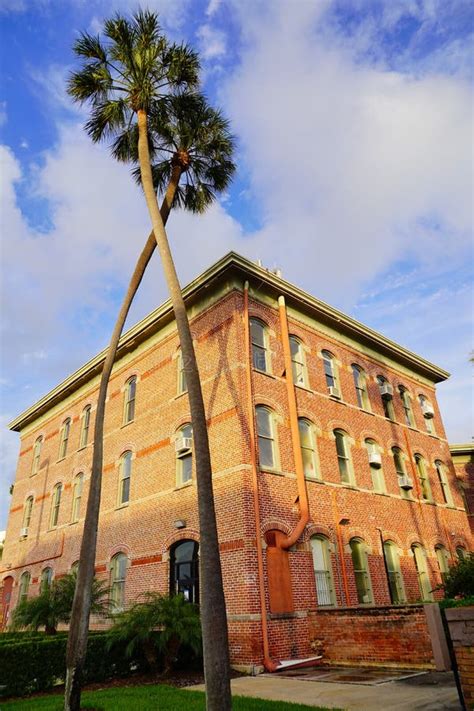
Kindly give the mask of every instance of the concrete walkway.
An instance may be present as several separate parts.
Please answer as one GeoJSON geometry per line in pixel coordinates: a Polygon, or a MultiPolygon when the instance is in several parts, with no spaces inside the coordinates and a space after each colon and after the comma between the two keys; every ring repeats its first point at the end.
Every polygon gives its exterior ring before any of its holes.
{"type": "MultiPolygon", "coordinates": [[[[314,706],[343,709],[347,711],[408,711],[459,711],[460,707],[456,690],[451,674],[437,675],[439,681],[432,679],[429,683],[429,674],[424,677],[415,677],[409,680],[389,682],[375,685],[365,685],[349,683],[332,683],[288,678],[265,674],[255,677],[244,677],[233,679],[231,683],[233,695],[245,696],[304,704],[314,706]]],[[[195,690],[204,690],[204,685],[189,687],[195,690]]]]}

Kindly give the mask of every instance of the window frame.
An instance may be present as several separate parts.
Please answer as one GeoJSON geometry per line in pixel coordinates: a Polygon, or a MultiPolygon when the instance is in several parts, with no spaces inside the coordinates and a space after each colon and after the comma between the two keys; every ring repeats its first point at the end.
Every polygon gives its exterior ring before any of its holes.
{"type": "Polygon", "coordinates": [[[169,571],[169,591],[170,597],[178,594],[182,594],[187,602],[199,604],[200,594],[199,555],[200,544],[193,539],[181,539],[173,544],[169,550],[169,558],[170,562],[169,571]],[[176,552],[180,547],[190,543],[194,544],[191,558],[176,561],[176,552]],[[179,570],[181,566],[189,566],[190,575],[187,576],[187,584],[181,586],[179,581],[186,580],[185,576],[181,577],[179,570]]]}
{"type": "Polygon", "coordinates": [[[450,507],[454,507],[454,503],[452,494],[447,475],[447,467],[441,460],[437,459],[434,463],[442,493],[445,504],[450,507]]]}
{"type": "Polygon", "coordinates": [[[368,462],[371,475],[373,490],[377,493],[386,493],[386,485],[383,467],[381,448],[379,444],[372,438],[366,438],[364,441],[364,445],[366,449],[368,458],[368,462]],[[372,452],[379,454],[381,459],[381,464],[379,468],[370,463],[370,453],[372,452]]]}
{"type": "Polygon", "coordinates": [[[370,573],[369,562],[368,558],[367,545],[363,539],[354,536],[349,542],[349,546],[351,550],[351,556],[354,578],[358,601],[358,605],[365,605],[363,606],[374,604],[374,599],[370,573]],[[354,547],[360,547],[359,556],[359,561],[363,564],[361,568],[356,568],[355,553],[354,547]],[[358,581],[363,581],[365,593],[363,597],[368,597],[369,599],[365,600],[361,600],[362,587],[358,581]]]}
{"type": "Polygon", "coordinates": [[[321,355],[323,362],[323,370],[324,372],[327,390],[329,391],[331,387],[336,389],[340,394],[339,382],[337,366],[335,356],[331,352],[326,349],[321,351],[321,355]]]}
{"type": "Polygon", "coordinates": [[[422,601],[427,602],[431,602],[434,600],[427,562],[427,556],[424,547],[418,543],[414,543],[411,547],[415,567],[417,575],[418,583],[422,601]],[[419,552],[419,559],[417,556],[417,552],[419,552]]]}
{"type": "Polygon", "coordinates": [[[118,507],[128,506],[131,496],[131,481],[132,467],[133,453],[131,450],[127,450],[121,454],[119,461],[118,503],[117,503],[118,507]],[[125,498],[125,493],[127,494],[127,498],[125,498]]]}
{"type": "Polygon", "coordinates": [[[177,362],[177,394],[181,395],[188,392],[188,389],[186,379],[186,374],[184,366],[184,361],[182,351],[180,347],[177,352],[176,360],[177,362]]]}
{"type": "Polygon", "coordinates": [[[79,445],[79,449],[82,449],[86,447],[88,443],[92,406],[89,403],[89,405],[85,406],[82,412],[81,419],[81,424],[79,445]]]}
{"type": "Polygon", "coordinates": [[[425,417],[423,410],[424,403],[431,404],[428,398],[421,392],[418,396],[419,402],[422,416],[425,423],[425,427],[428,434],[434,435],[436,434],[434,422],[434,418],[430,417],[425,417]]]}
{"type": "Polygon", "coordinates": [[[386,377],[380,374],[376,376],[376,380],[379,388],[380,398],[381,400],[385,418],[392,422],[396,421],[395,415],[395,411],[393,401],[393,396],[388,399],[383,398],[381,393],[381,389],[384,384],[390,385],[390,383],[386,377]]]}
{"type": "Polygon", "coordinates": [[[352,363],[351,366],[356,394],[356,398],[358,405],[358,407],[366,411],[371,411],[367,385],[367,377],[363,368],[356,363],[352,363]]]}
{"type": "Polygon", "coordinates": [[[290,333],[289,338],[293,383],[296,386],[306,388],[308,387],[308,376],[306,360],[303,341],[298,337],[290,333]],[[292,346],[294,343],[297,347],[295,353],[292,346]]]}
{"type": "Polygon", "coordinates": [[[335,589],[331,555],[331,545],[328,537],[321,534],[317,534],[310,537],[310,546],[312,558],[317,603],[318,607],[328,607],[337,605],[337,601],[335,589]],[[324,565],[322,569],[316,568],[315,551],[312,541],[318,541],[320,544],[321,559],[324,565]],[[322,602],[322,598],[329,601],[322,602]]]}
{"type": "MultiPolygon", "coordinates": [[[[192,447],[182,452],[176,452],[176,485],[179,487],[189,485],[193,480],[194,461],[193,452],[193,446],[192,447]]],[[[193,439],[193,434],[192,423],[185,423],[176,431],[176,440],[182,437],[193,439]]]]}
{"type": "Polygon", "coordinates": [[[20,604],[24,601],[28,599],[28,595],[29,589],[31,582],[31,573],[28,571],[24,571],[21,575],[19,581],[19,585],[18,604],[20,604]]]}
{"type": "MultiPolygon", "coordinates": [[[[34,503],[34,495],[30,495],[25,499],[22,521],[22,529],[29,529],[31,521],[32,515],[32,510],[34,503]]],[[[21,536],[25,539],[28,535],[28,532],[25,536],[21,536]]]]}
{"type": "Polygon", "coordinates": [[[435,554],[437,559],[438,567],[442,583],[444,583],[447,575],[449,571],[449,554],[447,548],[442,544],[437,544],[435,547],[435,554]]]}
{"type": "Polygon", "coordinates": [[[407,600],[405,590],[403,575],[401,570],[399,553],[397,545],[391,540],[385,540],[383,543],[383,555],[387,574],[390,597],[392,604],[397,605],[405,604],[407,600]]]}
{"type": "Polygon", "coordinates": [[[30,476],[35,476],[39,472],[42,447],[44,442],[44,437],[41,435],[36,438],[33,448],[33,452],[32,465],[31,469],[30,476]]]}
{"type": "Polygon", "coordinates": [[[403,385],[399,385],[398,390],[404,412],[405,423],[408,427],[412,428],[416,428],[416,425],[413,412],[411,401],[411,397],[409,392],[407,388],[403,385]]]}
{"type": "Polygon", "coordinates": [[[321,480],[321,476],[317,446],[316,432],[314,424],[308,419],[304,417],[298,417],[298,430],[301,454],[302,458],[303,468],[305,478],[312,480],[321,480]],[[305,457],[304,452],[309,452],[313,473],[312,475],[307,473],[305,467],[305,457]],[[301,428],[302,425],[306,426],[310,442],[309,446],[304,444],[303,443],[301,428]]]}
{"type": "Polygon", "coordinates": [[[84,479],[84,472],[80,472],[75,475],[73,482],[72,496],[71,523],[75,523],[79,521],[80,517],[80,508],[83,491],[84,479]]]}
{"type": "Polygon", "coordinates": [[[119,551],[111,558],[110,567],[110,603],[113,611],[120,612],[124,610],[125,606],[125,592],[128,564],[128,557],[123,551],[119,551]],[[123,561],[123,576],[120,565],[123,561]]]}
{"type": "Polygon", "coordinates": [[[277,470],[279,467],[279,463],[275,419],[275,412],[269,407],[262,404],[257,404],[255,407],[255,417],[257,433],[257,443],[259,468],[262,470],[277,470]],[[270,450],[272,457],[272,464],[266,464],[262,463],[262,457],[261,452],[265,450],[261,446],[261,440],[263,440],[270,443],[270,450]],[[265,412],[268,414],[269,430],[269,434],[262,434],[259,421],[259,412],[265,412]]]}
{"type": "Polygon", "coordinates": [[[60,508],[62,496],[62,482],[57,482],[53,488],[52,494],[49,527],[51,529],[55,529],[58,525],[60,508]]]}
{"type": "Polygon", "coordinates": [[[124,426],[134,421],[135,419],[136,402],[137,380],[137,375],[133,375],[128,378],[125,384],[124,396],[123,417],[122,425],[124,426]]]}
{"type": "Polygon", "coordinates": [[[39,591],[40,595],[46,592],[46,590],[50,590],[52,583],[54,574],[53,567],[47,566],[41,570],[40,583],[39,591]]]}
{"type": "Polygon", "coordinates": [[[64,459],[67,455],[67,451],[70,434],[72,421],[70,417],[67,417],[62,424],[60,440],[58,461],[64,459]]]}
{"type": "Polygon", "coordinates": [[[336,428],[333,432],[336,450],[340,480],[342,484],[352,486],[354,485],[354,476],[350,448],[348,444],[349,434],[340,428],[336,428]],[[338,441],[342,442],[343,454],[338,447],[338,441]],[[347,476],[347,482],[344,478],[343,470],[344,468],[347,476]],[[342,461],[344,461],[345,465],[341,465],[342,461]]]}
{"type": "Polygon", "coordinates": [[[415,466],[420,487],[421,492],[421,496],[423,500],[429,502],[433,502],[433,498],[431,485],[425,460],[423,456],[419,453],[415,453],[414,456],[415,466]]]}
{"type": "Polygon", "coordinates": [[[259,318],[251,317],[249,320],[250,340],[250,344],[252,360],[252,369],[261,373],[271,373],[271,361],[269,347],[269,336],[267,324],[259,318]],[[259,343],[254,337],[253,325],[261,329],[262,339],[262,343],[259,343]],[[262,358],[264,367],[262,369],[259,365],[261,357],[262,358]]]}

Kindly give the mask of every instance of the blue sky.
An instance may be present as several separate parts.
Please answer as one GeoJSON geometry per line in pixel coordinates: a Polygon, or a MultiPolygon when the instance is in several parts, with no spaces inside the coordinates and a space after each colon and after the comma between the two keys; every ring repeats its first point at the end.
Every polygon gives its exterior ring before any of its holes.
{"type": "MultiPolygon", "coordinates": [[[[203,218],[174,213],[168,227],[182,281],[186,282],[230,249],[282,269],[285,277],[450,371],[453,376],[437,390],[450,441],[471,441],[473,423],[469,355],[472,349],[472,3],[458,0],[156,0],[147,5],[159,12],[165,32],[174,40],[190,42],[202,55],[204,91],[227,113],[237,138],[237,176],[230,190],[203,218]]],[[[124,166],[115,165],[106,147],[93,146],[83,132],[84,114],[71,104],[65,92],[65,79],[74,62],[71,47],[80,30],[99,31],[102,19],[113,11],[132,12],[137,4],[123,0],[0,0],[1,44],[0,116],[2,272],[0,530],[6,522],[9,483],[14,479],[19,436],[6,430],[6,423],[106,345],[121,294],[149,226],[143,199],[124,166]]],[[[153,261],[130,319],[130,324],[160,303],[166,294],[158,261],[153,261]]]]}

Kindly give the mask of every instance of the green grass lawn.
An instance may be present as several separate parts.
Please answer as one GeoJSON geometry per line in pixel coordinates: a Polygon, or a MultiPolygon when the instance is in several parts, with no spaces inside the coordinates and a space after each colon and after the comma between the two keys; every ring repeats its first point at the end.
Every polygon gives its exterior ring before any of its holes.
{"type": "MultiPolygon", "coordinates": [[[[163,685],[149,685],[133,687],[122,687],[86,692],[82,693],[82,708],[87,708],[108,711],[187,711],[205,711],[205,698],[202,692],[185,690],[163,685]]],[[[233,711],[319,711],[329,711],[318,707],[237,696],[233,698],[233,711]]],[[[0,702],[0,711],[12,710],[61,711],[63,707],[62,703],[63,699],[62,694],[5,702],[0,702]]]]}

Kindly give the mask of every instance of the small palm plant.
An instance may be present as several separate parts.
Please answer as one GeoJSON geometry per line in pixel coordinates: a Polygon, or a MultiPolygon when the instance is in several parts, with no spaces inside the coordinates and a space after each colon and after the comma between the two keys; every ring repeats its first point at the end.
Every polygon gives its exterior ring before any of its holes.
{"type": "MultiPolygon", "coordinates": [[[[52,635],[56,634],[59,623],[69,623],[72,610],[76,580],[76,572],[74,571],[52,582],[51,585],[45,586],[38,596],[33,597],[23,600],[15,609],[12,616],[11,627],[16,630],[24,628],[36,631],[44,626],[46,634],[52,635]]],[[[109,590],[106,583],[94,578],[92,587],[91,604],[91,613],[101,616],[106,616],[109,612],[109,590]]]]}
{"type": "Polygon", "coordinates": [[[163,676],[170,674],[182,645],[187,645],[197,654],[201,654],[201,631],[199,615],[197,606],[184,600],[183,595],[167,596],[154,592],[145,593],[145,601],[136,603],[127,610],[116,614],[114,624],[110,631],[110,646],[116,641],[126,642],[126,654],[130,657],[137,648],[141,648],[151,669],[155,671],[160,667],[160,652],[163,659],[163,676]]]}
{"type": "MultiPolygon", "coordinates": [[[[219,184],[219,170],[207,171],[198,153],[194,159],[195,173],[208,177],[193,189],[178,190],[181,174],[192,175],[182,152],[161,146],[155,139],[162,134],[158,127],[167,123],[182,134],[179,119],[173,125],[173,115],[178,116],[178,95],[194,88],[197,84],[199,66],[196,54],[184,46],[169,45],[160,30],[156,14],[140,10],[129,20],[118,15],[104,23],[105,42],[84,33],[76,43],[75,50],[84,62],[82,70],[71,74],[68,91],[74,99],[92,107],[86,129],[94,142],[112,138],[117,158],[137,157],[141,182],[170,293],[185,367],[193,428],[201,538],[201,558],[203,601],[201,609],[205,652],[204,657],[208,709],[231,709],[227,623],[218,543],[206,418],[199,374],[186,310],[164,225],[171,206],[177,201],[194,210],[203,209],[212,198],[212,184],[217,191],[225,182],[225,177],[219,184]],[[171,150],[171,171],[161,215],[155,190],[164,186],[167,171],[152,168],[152,158],[171,150]]],[[[151,255],[151,235],[135,270],[112,337],[116,347],[110,349],[103,369],[96,418],[100,422],[96,433],[90,490],[80,556],[79,577],[68,642],[65,709],[79,709],[81,674],[86,651],[89,611],[89,593],[94,567],[100,499],[105,397],[116,348],[129,306],[151,255]]],[[[227,166],[227,182],[233,169],[229,159],[227,166]]],[[[201,123],[197,122],[192,129],[197,135],[201,123]]],[[[186,148],[193,146],[190,132],[186,148]]]]}

